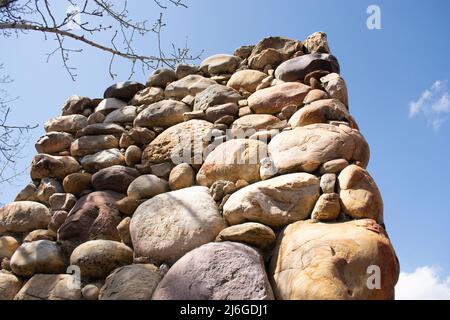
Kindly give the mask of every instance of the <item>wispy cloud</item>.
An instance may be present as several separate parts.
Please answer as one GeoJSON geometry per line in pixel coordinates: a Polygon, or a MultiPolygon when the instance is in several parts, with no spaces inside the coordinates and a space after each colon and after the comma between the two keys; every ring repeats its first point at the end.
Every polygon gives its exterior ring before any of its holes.
{"type": "Polygon", "coordinates": [[[445,279],[440,279],[437,272],[438,268],[428,267],[430,266],[418,267],[413,273],[401,272],[398,282],[395,289],[396,293],[396,300],[450,300],[450,276],[445,279]]]}
{"type": "Polygon", "coordinates": [[[450,94],[447,85],[447,81],[438,80],[429,88],[422,92],[421,96],[415,101],[411,101],[409,104],[409,117],[412,118],[419,114],[423,114],[426,117],[428,125],[432,126],[434,130],[438,130],[446,121],[450,119],[450,94]]]}

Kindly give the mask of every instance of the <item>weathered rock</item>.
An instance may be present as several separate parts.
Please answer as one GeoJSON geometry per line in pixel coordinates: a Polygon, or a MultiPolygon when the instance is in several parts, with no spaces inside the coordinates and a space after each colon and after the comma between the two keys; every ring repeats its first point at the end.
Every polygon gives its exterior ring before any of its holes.
{"type": "Polygon", "coordinates": [[[97,279],[106,277],[110,272],[119,267],[133,263],[133,251],[129,247],[122,243],[116,241],[106,240],[92,240],[82,244],[75,248],[70,257],[70,264],[78,266],[81,272],[81,277],[84,279],[97,279]]]}
{"type": "Polygon", "coordinates": [[[58,230],[65,221],[68,215],[68,212],[64,211],[55,211],[52,216],[48,225],[48,230],[53,231],[51,232],[57,233],[58,230]]]}
{"type": "Polygon", "coordinates": [[[57,179],[49,178],[43,178],[40,182],[40,183],[37,190],[36,195],[40,203],[48,204],[51,196],[56,193],[61,193],[63,192],[63,188],[61,184],[57,179]]]}
{"type": "Polygon", "coordinates": [[[227,241],[242,242],[256,247],[265,250],[271,248],[275,241],[276,237],[274,231],[270,228],[262,224],[258,223],[250,222],[240,224],[228,227],[222,230],[217,237],[215,241],[227,241]]]}
{"type": "Polygon", "coordinates": [[[64,104],[62,108],[62,116],[76,114],[81,114],[84,110],[92,108],[92,102],[89,98],[77,95],[73,95],[68,98],[68,99],[64,104]]]}
{"type": "Polygon", "coordinates": [[[26,201],[22,201],[18,202],[13,202],[4,206],[5,207],[0,208],[0,235],[7,233],[23,234],[36,229],[45,228],[50,220],[51,215],[48,209],[45,205],[36,202],[26,201]]]}
{"type": "Polygon", "coordinates": [[[125,129],[121,126],[117,124],[109,123],[94,123],[96,124],[91,124],[86,127],[78,132],[78,137],[85,136],[107,135],[112,135],[117,136],[125,132],[125,129]]]}
{"type": "Polygon", "coordinates": [[[234,51],[234,55],[235,55],[241,58],[242,59],[247,59],[250,55],[254,47],[253,45],[245,45],[238,48],[234,51]]]}
{"type": "Polygon", "coordinates": [[[14,252],[20,245],[19,241],[15,238],[11,236],[1,236],[0,239],[0,259],[1,261],[4,257],[10,259],[14,252]]]}
{"type": "Polygon", "coordinates": [[[217,242],[204,245],[186,254],[170,269],[158,286],[153,295],[154,300],[168,300],[172,299],[181,300],[187,299],[192,300],[262,300],[273,299],[273,293],[265,271],[261,255],[254,249],[241,243],[225,242],[217,242]]]}
{"type": "Polygon", "coordinates": [[[190,187],[195,184],[195,173],[193,169],[188,163],[183,163],[176,166],[171,170],[168,183],[170,188],[172,191],[184,188],[190,187]]]}
{"type": "Polygon", "coordinates": [[[15,201],[38,201],[36,193],[37,193],[37,186],[32,182],[31,182],[27,184],[25,188],[24,188],[19,192],[14,200],[15,201]]]}
{"type": "Polygon", "coordinates": [[[335,189],[336,179],[336,174],[328,173],[324,174],[323,174],[320,180],[320,186],[321,188],[323,193],[334,193],[335,189]]]}
{"type": "Polygon", "coordinates": [[[92,177],[90,173],[85,173],[77,172],[66,176],[63,181],[63,187],[65,192],[73,194],[78,197],[79,196],[86,190],[90,190],[92,187],[92,185],[91,181],[92,177]]]}
{"type": "Polygon", "coordinates": [[[272,115],[264,114],[250,114],[241,117],[234,121],[230,127],[232,136],[242,138],[249,137],[261,130],[280,129],[286,125],[280,119],[272,115]]]}
{"type": "Polygon", "coordinates": [[[130,232],[130,223],[131,219],[130,217],[126,217],[118,224],[117,229],[122,242],[127,245],[131,247],[132,247],[132,244],[130,232]]]}
{"type": "Polygon", "coordinates": [[[54,241],[56,240],[56,234],[52,231],[45,229],[36,229],[38,230],[34,230],[27,234],[25,238],[23,239],[23,243],[25,243],[37,241],[41,240],[54,241]]]}
{"type": "Polygon", "coordinates": [[[133,215],[130,227],[131,235],[136,257],[148,257],[157,261],[172,264],[189,251],[201,245],[214,240],[217,235],[226,226],[216,204],[209,194],[207,188],[195,186],[158,195],[140,205],[133,215]]]}
{"type": "Polygon", "coordinates": [[[147,175],[142,175],[137,178],[128,186],[127,191],[128,196],[137,199],[147,199],[162,193],[169,191],[168,182],[162,179],[157,177],[156,175],[149,174],[147,175]]]}
{"type": "Polygon", "coordinates": [[[53,156],[45,154],[37,154],[33,159],[31,166],[31,172],[30,174],[32,179],[55,178],[62,180],[69,174],[77,172],[82,168],[76,159],[70,156],[53,156]]]}
{"type": "Polygon", "coordinates": [[[269,37],[261,40],[253,49],[248,59],[249,64],[250,68],[254,69],[263,70],[268,64],[274,67],[286,60],[293,54],[298,51],[302,50],[302,45],[300,41],[285,38],[281,37],[269,37]]]}
{"type": "Polygon", "coordinates": [[[21,281],[14,275],[3,271],[0,271],[0,301],[7,300],[13,300],[15,296],[19,291],[22,285],[21,281]]]}
{"type": "Polygon", "coordinates": [[[133,123],[137,115],[137,108],[134,106],[125,106],[113,111],[106,116],[103,122],[106,123],[133,123]]]}
{"type": "Polygon", "coordinates": [[[376,184],[368,172],[364,169],[355,165],[349,165],[338,175],[339,187],[339,193],[341,200],[342,208],[345,213],[350,216],[357,219],[366,218],[371,218],[382,224],[383,220],[383,203],[380,192],[376,184]]]}
{"type": "Polygon", "coordinates": [[[36,142],[35,147],[38,153],[54,154],[69,149],[71,144],[74,139],[72,135],[68,133],[62,132],[49,132],[44,136],[40,137],[38,141],[36,142]]]}
{"type": "Polygon", "coordinates": [[[164,274],[164,273],[155,266],[151,264],[135,264],[118,268],[106,278],[105,284],[101,289],[99,299],[102,300],[151,300],[153,293],[164,274]]]}
{"type": "Polygon", "coordinates": [[[365,300],[394,298],[394,287],[397,281],[399,273],[399,267],[397,258],[390,242],[384,230],[371,219],[340,223],[314,223],[310,221],[300,221],[290,225],[279,235],[278,242],[271,262],[270,273],[275,294],[278,299],[308,300],[325,299],[352,299],[365,300]],[[381,286],[378,290],[367,285],[374,272],[368,272],[368,266],[379,266],[381,286]]]}
{"type": "Polygon", "coordinates": [[[199,68],[197,66],[186,64],[178,64],[176,67],[175,72],[177,76],[178,80],[179,79],[186,77],[186,76],[195,74],[199,72],[199,68]]]}
{"type": "Polygon", "coordinates": [[[288,83],[284,83],[271,87],[257,91],[250,96],[247,100],[250,108],[256,113],[262,113],[275,114],[280,112],[285,107],[290,105],[301,106],[306,95],[310,91],[310,87],[298,82],[292,82],[288,83]]]}
{"type": "Polygon", "coordinates": [[[141,145],[149,144],[156,136],[155,132],[147,128],[139,127],[135,127],[130,130],[127,134],[131,139],[134,144],[141,145]]]}
{"type": "Polygon", "coordinates": [[[139,173],[136,169],[119,165],[115,165],[110,167],[105,168],[95,173],[92,177],[92,184],[95,190],[100,191],[105,190],[109,190],[124,194],[126,194],[128,187],[139,175],[139,173]]]}
{"type": "Polygon", "coordinates": [[[73,194],[69,193],[55,193],[50,196],[49,201],[50,206],[53,212],[54,211],[64,211],[69,212],[75,204],[77,200],[77,199],[73,194]]]}
{"type": "Polygon", "coordinates": [[[260,71],[247,69],[248,70],[240,70],[233,74],[227,83],[227,86],[232,88],[238,91],[243,90],[251,93],[255,92],[258,86],[267,76],[267,74],[260,71]]]}
{"type": "Polygon", "coordinates": [[[328,45],[327,36],[324,32],[316,32],[308,36],[308,37],[303,43],[306,53],[330,53],[330,50],[328,45]]]}
{"type": "Polygon", "coordinates": [[[233,118],[238,117],[239,112],[239,108],[237,104],[235,103],[226,103],[224,104],[216,105],[212,107],[207,108],[205,112],[205,116],[206,120],[207,120],[214,123],[224,116],[232,116],[233,118]]]}
{"type": "Polygon", "coordinates": [[[342,102],[346,106],[348,106],[348,95],[347,88],[346,84],[344,80],[339,74],[335,73],[331,73],[321,78],[320,79],[322,85],[331,98],[336,99],[342,102]]]}
{"type": "Polygon", "coordinates": [[[310,91],[309,91],[304,100],[303,101],[304,104],[306,105],[316,101],[319,100],[329,99],[329,95],[324,91],[319,89],[314,89],[310,91]]]}
{"type": "Polygon", "coordinates": [[[227,180],[216,180],[218,181],[214,181],[210,188],[210,194],[215,201],[219,201],[223,199],[226,195],[233,193],[237,189],[235,183],[227,180]]]}
{"type": "Polygon", "coordinates": [[[339,73],[340,71],[339,65],[337,59],[333,55],[320,53],[314,53],[312,54],[308,54],[288,60],[284,62],[276,69],[275,73],[275,77],[280,80],[287,81],[303,81],[306,75],[314,71],[321,70],[339,73]]]}
{"type": "Polygon", "coordinates": [[[195,97],[194,110],[202,110],[206,111],[210,107],[227,103],[236,103],[243,98],[237,91],[232,88],[219,84],[215,84],[210,86],[204,90],[195,97]]]}
{"type": "Polygon", "coordinates": [[[217,54],[207,58],[202,62],[200,66],[200,70],[206,73],[211,75],[226,74],[231,74],[235,72],[242,60],[238,57],[233,55],[223,54],[217,54]]]}
{"type": "Polygon", "coordinates": [[[58,242],[61,243],[65,251],[70,253],[77,245],[89,240],[100,239],[121,241],[116,228],[121,220],[120,213],[115,202],[123,198],[123,195],[113,192],[104,192],[93,192],[79,199],[58,231],[58,242]]]}
{"type": "Polygon", "coordinates": [[[130,104],[135,106],[139,106],[144,104],[149,105],[147,104],[152,104],[159,101],[164,99],[164,91],[162,88],[156,87],[148,87],[136,93],[135,96],[131,99],[130,104]]]}
{"type": "Polygon", "coordinates": [[[75,276],[67,274],[36,274],[25,284],[15,297],[14,300],[81,300],[81,290],[79,282],[75,276]]]}
{"type": "Polygon", "coordinates": [[[219,180],[228,180],[234,182],[240,179],[243,179],[251,183],[260,180],[259,172],[260,160],[267,157],[267,145],[261,141],[246,139],[233,139],[221,144],[214,149],[207,157],[197,175],[197,183],[200,185],[211,186],[214,181],[219,180]]]}
{"type": "Polygon", "coordinates": [[[321,174],[330,173],[338,173],[343,170],[343,169],[349,165],[348,161],[344,159],[334,159],[336,160],[331,160],[324,163],[320,166],[320,172],[321,174]]]}
{"type": "Polygon", "coordinates": [[[103,113],[99,112],[93,112],[88,118],[88,125],[97,124],[104,122],[105,116],[103,113]]]}
{"type": "Polygon", "coordinates": [[[320,196],[316,203],[312,212],[311,217],[314,220],[319,220],[323,221],[335,220],[339,216],[341,207],[340,206],[340,199],[338,194],[334,193],[325,193],[320,196]]]}
{"type": "Polygon", "coordinates": [[[211,123],[203,120],[191,120],[173,126],[166,130],[153,140],[144,151],[142,157],[142,162],[160,163],[172,160],[176,165],[183,162],[191,164],[199,164],[203,163],[203,152],[209,144],[207,137],[214,126],[211,123]]]}
{"type": "Polygon", "coordinates": [[[125,155],[125,161],[128,166],[133,166],[136,164],[141,162],[142,152],[142,150],[138,147],[134,145],[130,145],[126,150],[125,155]]]}
{"type": "Polygon", "coordinates": [[[367,166],[369,159],[369,148],[367,143],[359,131],[350,128],[346,126],[337,126],[326,124],[315,124],[302,127],[297,127],[290,131],[286,131],[279,134],[274,137],[269,144],[269,153],[279,174],[300,171],[312,172],[325,162],[336,159],[345,159],[351,162],[359,162],[363,167],[367,166]]]}
{"type": "Polygon", "coordinates": [[[92,284],[88,284],[82,288],[81,293],[84,299],[87,300],[98,300],[100,290],[97,285],[92,284]]]}
{"type": "Polygon", "coordinates": [[[168,83],[175,81],[178,79],[175,73],[176,72],[170,69],[162,68],[154,71],[150,77],[148,78],[147,83],[146,82],[147,87],[156,87],[165,88],[168,83]]]}
{"type": "Polygon", "coordinates": [[[60,248],[55,242],[44,240],[40,240],[22,244],[15,252],[11,258],[10,265],[12,270],[16,275],[24,277],[30,277],[36,274],[53,274],[64,273],[67,265],[67,261],[60,248]]]}
{"type": "Polygon", "coordinates": [[[70,151],[72,156],[83,156],[96,153],[100,151],[115,148],[119,146],[118,140],[115,136],[111,135],[97,135],[93,136],[83,136],[74,141],[71,145],[70,151]]]}
{"type": "Polygon", "coordinates": [[[84,156],[80,161],[81,164],[85,170],[92,171],[97,171],[111,166],[118,165],[125,165],[125,158],[123,154],[117,149],[109,149],[98,152],[94,154],[84,156]]]}
{"type": "Polygon", "coordinates": [[[126,81],[124,82],[120,82],[109,87],[105,90],[104,94],[104,98],[116,98],[126,102],[130,101],[137,92],[145,88],[143,84],[133,81],[126,81]]]}
{"type": "Polygon", "coordinates": [[[95,112],[101,113],[106,115],[107,114],[113,111],[121,108],[127,105],[127,103],[121,100],[114,98],[106,98],[108,99],[103,99],[97,106],[95,109],[95,112]]]}
{"type": "Polygon", "coordinates": [[[147,127],[151,128],[154,127],[169,127],[184,121],[183,117],[183,113],[191,111],[191,108],[182,102],[174,100],[163,100],[150,105],[139,114],[134,121],[134,126],[147,127]]]}
{"type": "Polygon", "coordinates": [[[243,188],[232,194],[224,206],[223,210],[223,214],[225,218],[230,225],[234,225],[250,221],[260,222],[269,226],[278,227],[300,220],[307,219],[310,215],[320,192],[319,179],[313,175],[306,173],[294,173],[277,177],[267,180],[255,183],[243,188]]]}
{"type": "Polygon", "coordinates": [[[188,95],[194,96],[202,91],[208,87],[212,85],[217,84],[217,82],[211,79],[209,79],[199,75],[189,75],[179,80],[172,82],[166,87],[165,92],[165,98],[174,98],[181,99],[188,95]]]}
{"type": "Polygon", "coordinates": [[[52,132],[52,131],[72,133],[73,134],[80,130],[88,125],[87,118],[82,115],[76,114],[74,115],[60,116],[51,119],[44,124],[44,128],[46,132],[52,132]]]}

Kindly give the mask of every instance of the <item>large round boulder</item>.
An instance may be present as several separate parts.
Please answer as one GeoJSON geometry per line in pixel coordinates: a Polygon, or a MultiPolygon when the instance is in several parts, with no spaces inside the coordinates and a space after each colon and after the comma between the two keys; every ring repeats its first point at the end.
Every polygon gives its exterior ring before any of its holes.
{"type": "Polygon", "coordinates": [[[320,70],[339,73],[339,65],[337,59],[333,55],[322,53],[312,53],[293,58],[282,63],[275,71],[275,78],[285,81],[296,81],[298,80],[303,81],[306,75],[310,73],[315,71],[320,70]]]}
{"type": "Polygon", "coordinates": [[[307,94],[312,88],[299,82],[290,82],[288,83],[282,83],[274,86],[259,90],[254,93],[247,99],[249,107],[256,113],[273,114],[279,113],[284,108],[292,105],[299,106],[303,105],[303,101],[307,94]]]}
{"type": "Polygon", "coordinates": [[[267,157],[267,145],[263,142],[251,139],[232,139],[221,144],[214,149],[207,157],[204,163],[197,174],[197,184],[210,187],[216,180],[226,180],[234,182],[241,179],[245,180],[250,183],[260,180],[260,161],[267,157]]]}
{"type": "Polygon", "coordinates": [[[203,163],[203,155],[206,148],[209,144],[209,139],[210,133],[213,127],[212,123],[202,120],[192,120],[180,123],[165,130],[152,141],[145,149],[142,156],[142,163],[160,163],[170,161],[174,162],[175,164],[186,163],[200,165],[203,163]]]}
{"type": "Polygon", "coordinates": [[[237,191],[232,194],[225,203],[223,209],[223,215],[229,224],[234,225],[250,221],[258,222],[275,227],[280,227],[299,220],[307,219],[310,215],[315,204],[320,194],[320,182],[318,178],[313,175],[306,173],[292,173],[252,184],[237,191]]]}
{"type": "Polygon", "coordinates": [[[131,248],[120,242],[108,240],[92,240],[81,244],[75,248],[70,257],[70,264],[79,267],[82,279],[100,279],[105,277],[118,267],[131,264],[133,261],[133,251],[131,248]]]}
{"type": "Polygon", "coordinates": [[[134,121],[134,126],[137,127],[164,127],[164,128],[172,126],[181,122],[183,122],[183,113],[191,111],[191,109],[189,106],[182,102],[174,100],[163,100],[152,104],[148,106],[141,112],[138,115],[134,121]]]}
{"type": "Polygon", "coordinates": [[[153,293],[165,273],[152,264],[134,264],[117,268],[106,278],[105,283],[100,291],[99,300],[151,300],[153,293]]]}
{"type": "Polygon", "coordinates": [[[339,223],[318,223],[311,220],[297,222],[289,225],[280,233],[270,267],[270,274],[275,294],[277,299],[292,300],[312,300],[337,299],[352,300],[394,299],[394,287],[399,277],[399,264],[393,248],[384,229],[371,219],[366,219],[339,223]]]}
{"type": "Polygon", "coordinates": [[[136,169],[119,165],[115,165],[101,170],[96,173],[92,176],[92,183],[94,190],[100,191],[105,190],[109,190],[118,192],[124,194],[126,194],[128,187],[140,174],[136,169]]]}
{"type": "Polygon", "coordinates": [[[48,178],[57,178],[62,180],[68,175],[80,171],[81,167],[77,160],[75,158],[68,156],[53,156],[46,154],[37,154],[33,159],[31,166],[31,170],[30,175],[33,180],[37,179],[48,178]]]}
{"type": "Polygon", "coordinates": [[[4,206],[5,207],[0,208],[0,235],[7,233],[23,234],[38,229],[46,228],[50,220],[51,216],[48,208],[44,205],[40,203],[29,201],[21,201],[17,202],[13,202],[4,206]]]}
{"type": "Polygon", "coordinates": [[[268,146],[269,153],[278,174],[301,171],[312,172],[325,162],[336,159],[346,159],[347,161],[357,163],[363,167],[367,167],[370,152],[368,144],[360,132],[345,125],[317,124],[313,124],[302,127],[297,127],[289,131],[282,132],[274,137],[270,142],[268,146]]]}
{"type": "Polygon", "coordinates": [[[13,272],[17,275],[24,277],[30,277],[36,274],[55,274],[64,273],[67,265],[67,260],[60,247],[55,242],[44,240],[32,241],[34,242],[23,243],[15,252],[11,258],[10,265],[13,272]]]}
{"type": "Polygon", "coordinates": [[[173,265],[158,286],[153,295],[153,300],[268,300],[273,299],[273,293],[266,274],[262,257],[255,249],[241,243],[225,242],[204,244],[188,253],[173,265]]]}
{"type": "Polygon", "coordinates": [[[383,222],[383,201],[379,190],[374,180],[366,170],[356,165],[349,165],[338,175],[339,189],[339,194],[341,201],[343,211],[348,215],[356,219],[367,218],[371,218],[381,223],[383,222]]]}
{"type": "Polygon", "coordinates": [[[97,192],[93,192],[79,199],[58,231],[58,242],[62,244],[63,248],[69,253],[78,245],[86,241],[94,239],[103,239],[120,241],[120,237],[116,228],[121,220],[120,212],[117,207],[116,202],[122,199],[124,195],[110,191],[101,191],[97,192]]]}
{"type": "Polygon", "coordinates": [[[213,241],[221,230],[226,226],[216,204],[210,195],[206,187],[197,186],[164,193],[156,196],[140,205],[136,210],[131,220],[130,229],[136,257],[147,257],[157,261],[172,264],[189,251],[203,244],[213,241]]]}

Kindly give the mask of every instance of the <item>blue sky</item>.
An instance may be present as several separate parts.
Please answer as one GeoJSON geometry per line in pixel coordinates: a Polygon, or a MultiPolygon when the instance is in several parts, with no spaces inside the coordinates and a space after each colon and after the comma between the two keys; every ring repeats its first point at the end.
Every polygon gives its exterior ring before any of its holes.
{"type": "MultiPolygon", "coordinates": [[[[419,267],[429,267],[434,276],[444,279],[450,275],[450,235],[448,231],[450,222],[450,171],[446,166],[450,161],[450,112],[448,104],[448,94],[450,90],[450,2],[445,0],[413,1],[355,1],[281,1],[232,1],[191,0],[188,9],[174,8],[166,12],[167,27],[162,40],[167,47],[172,42],[183,46],[187,35],[190,48],[195,52],[205,50],[203,57],[218,53],[232,53],[239,45],[252,44],[269,35],[279,35],[302,40],[315,31],[327,32],[332,53],[340,60],[341,72],[348,85],[351,111],[371,147],[371,157],[369,168],[383,195],[387,228],[400,260],[402,271],[412,273],[419,267]],[[366,26],[367,6],[377,4],[381,10],[381,30],[369,30],[366,26]]],[[[12,122],[40,124],[31,134],[31,142],[24,151],[23,167],[27,166],[35,152],[32,144],[43,132],[42,124],[48,119],[57,115],[64,100],[74,93],[94,97],[101,97],[105,88],[114,82],[108,75],[109,56],[86,47],[84,53],[72,56],[72,64],[77,66],[78,81],[73,82],[61,66],[61,62],[56,57],[46,64],[46,54],[54,48],[55,43],[43,39],[42,35],[30,34],[19,38],[1,39],[0,60],[15,82],[7,87],[11,95],[21,97],[13,106],[12,122]]],[[[130,12],[138,17],[153,20],[160,12],[151,2],[129,0],[130,12]]],[[[0,202],[10,202],[27,180],[26,176],[16,180],[16,186],[1,187],[0,202]]],[[[117,60],[115,70],[120,81],[128,77],[128,66],[124,60],[117,60]]],[[[154,38],[136,43],[137,48],[147,53],[154,53],[154,38]]],[[[138,72],[133,78],[144,83],[148,75],[138,72]]],[[[108,41],[100,36],[99,41],[108,41]]]]}

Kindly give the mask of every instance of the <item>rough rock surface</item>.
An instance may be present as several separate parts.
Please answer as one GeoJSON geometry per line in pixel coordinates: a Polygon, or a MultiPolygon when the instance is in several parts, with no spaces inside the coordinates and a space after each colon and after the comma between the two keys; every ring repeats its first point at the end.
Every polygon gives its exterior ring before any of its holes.
{"type": "Polygon", "coordinates": [[[234,182],[240,179],[246,180],[251,183],[260,180],[259,171],[261,159],[267,157],[267,145],[261,141],[248,139],[234,139],[221,144],[212,151],[207,157],[197,175],[197,184],[210,187],[214,181],[221,180],[228,180],[234,182]]]}
{"type": "Polygon", "coordinates": [[[0,208],[0,236],[7,232],[10,233],[21,234],[29,232],[36,229],[45,228],[49,222],[51,217],[49,210],[45,205],[36,202],[26,201],[22,201],[18,202],[14,202],[0,208]]]}
{"type": "Polygon", "coordinates": [[[240,243],[224,242],[206,244],[190,252],[181,258],[167,273],[154,292],[153,299],[158,300],[167,300],[171,299],[182,300],[268,300],[273,299],[273,293],[265,272],[262,257],[255,249],[240,243]]]}
{"type": "Polygon", "coordinates": [[[311,221],[300,221],[287,226],[278,237],[278,242],[271,262],[270,273],[275,294],[278,299],[306,300],[319,299],[394,299],[394,287],[399,275],[399,266],[397,258],[390,242],[383,228],[370,219],[352,221],[341,223],[315,223],[311,221]],[[368,268],[374,265],[379,267],[381,283],[380,289],[370,289],[367,285],[369,278],[374,272],[367,272],[368,268]]]}
{"type": "Polygon", "coordinates": [[[14,300],[80,300],[82,296],[80,286],[75,276],[67,274],[36,274],[24,285],[14,298],[14,300]]]}
{"type": "Polygon", "coordinates": [[[96,239],[103,239],[121,241],[116,228],[121,220],[119,211],[115,203],[119,200],[123,198],[123,195],[114,192],[98,191],[89,194],[79,199],[58,231],[58,240],[66,251],[70,253],[78,245],[86,241],[96,239]]]}
{"type": "Polygon", "coordinates": [[[106,279],[105,283],[100,291],[99,300],[151,300],[153,293],[164,274],[164,273],[154,265],[150,264],[136,264],[120,267],[113,271],[106,279]]]}
{"type": "Polygon", "coordinates": [[[130,228],[134,251],[136,256],[148,257],[157,261],[172,264],[189,251],[203,244],[213,241],[221,230],[226,226],[220,214],[216,204],[209,194],[207,187],[196,187],[186,188],[158,195],[140,205],[135,212],[132,218],[130,228]]]}
{"type": "Polygon", "coordinates": [[[91,240],[80,245],[73,251],[70,257],[70,264],[79,267],[82,279],[94,279],[106,277],[113,270],[124,265],[132,264],[133,258],[133,250],[124,244],[116,241],[106,240],[91,240]]]}
{"type": "Polygon", "coordinates": [[[350,216],[357,219],[364,218],[371,218],[381,223],[383,222],[383,203],[380,192],[376,184],[368,172],[364,169],[355,165],[349,165],[338,175],[339,187],[339,193],[343,211],[350,216]]]}
{"type": "Polygon", "coordinates": [[[367,143],[360,132],[344,125],[338,126],[327,124],[313,124],[303,127],[297,127],[290,131],[283,132],[275,136],[270,142],[268,146],[269,154],[273,161],[278,174],[299,171],[313,172],[322,164],[328,161],[336,159],[345,159],[350,162],[358,162],[361,166],[366,167],[369,160],[369,148],[367,143]]]}
{"type": "Polygon", "coordinates": [[[303,105],[303,101],[310,89],[310,87],[301,83],[293,82],[288,82],[264,89],[259,90],[252,94],[248,99],[248,106],[256,113],[261,113],[274,114],[280,112],[285,107],[292,105],[299,106],[303,105]]]}
{"type": "Polygon", "coordinates": [[[231,195],[224,205],[223,214],[229,224],[234,225],[249,221],[259,222],[270,226],[279,227],[300,220],[307,219],[309,216],[320,193],[319,181],[316,176],[306,173],[292,173],[252,184],[239,190],[231,195]]]}

